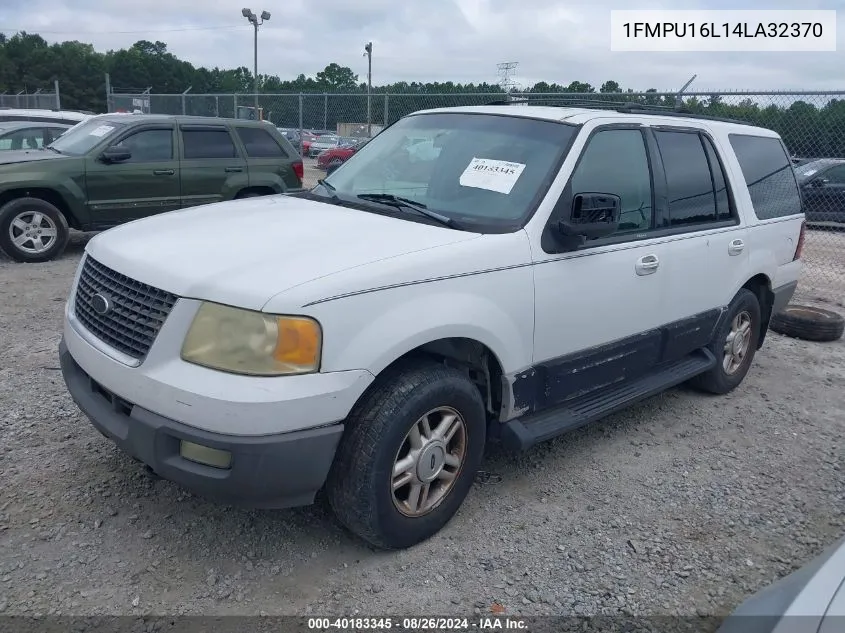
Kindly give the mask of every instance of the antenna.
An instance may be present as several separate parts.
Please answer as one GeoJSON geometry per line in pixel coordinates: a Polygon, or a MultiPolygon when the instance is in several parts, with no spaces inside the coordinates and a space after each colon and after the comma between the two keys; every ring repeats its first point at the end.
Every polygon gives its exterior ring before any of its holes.
{"type": "Polygon", "coordinates": [[[515,71],[519,64],[519,62],[505,62],[497,64],[499,79],[499,86],[507,93],[511,91],[516,86],[516,82],[513,78],[515,71]]]}

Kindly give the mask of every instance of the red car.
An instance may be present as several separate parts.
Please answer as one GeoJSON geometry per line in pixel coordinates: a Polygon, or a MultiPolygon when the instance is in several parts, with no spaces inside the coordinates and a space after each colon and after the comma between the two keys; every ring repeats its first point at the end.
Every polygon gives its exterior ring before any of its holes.
{"type": "Polygon", "coordinates": [[[303,132],[301,137],[302,145],[302,155],[307,157],[309,152],[311,143],[317,138],[316,135],[307,132],[303,132]]]}
{"type": "Polygon", "coordinates": [[[324,151],[317,156],[317,168],[324,169],[341,164],[347,160],[362,147],[368,142],[364,139],[353,145],[346,145],[324,151]]]}

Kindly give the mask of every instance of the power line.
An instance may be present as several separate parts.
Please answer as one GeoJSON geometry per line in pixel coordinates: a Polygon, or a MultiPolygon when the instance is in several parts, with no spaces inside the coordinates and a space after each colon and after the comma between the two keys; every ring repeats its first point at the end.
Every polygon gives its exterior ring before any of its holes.
{"type": "Polygon", "coordinates": [[[25,32],[35,35],[45,34],[58,35],[94,35],[117,34],[141,34],[164,33],[195,31],[225,30],[241,28],[241,25],[223,25],[219,26],[195,27],[187,27],[171,29],[153,29],[122,31],[107,30],[103,31],[60,31],[19,28],[15,29],[11,28],[0,28],[0,32],[7,33],[12,33],[25,32]]]}

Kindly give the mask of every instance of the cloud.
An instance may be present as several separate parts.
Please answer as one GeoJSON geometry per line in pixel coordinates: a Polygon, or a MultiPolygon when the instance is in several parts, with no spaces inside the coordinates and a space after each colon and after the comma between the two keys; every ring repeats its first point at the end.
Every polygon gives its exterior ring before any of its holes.
{"type": "MultiPolygon", "coordinates": [[[[256,11],[271,10],[272,16],[259,32],[259,71],[287,78],[314,74],[333,61],[352,68],[363,79],[366,75],[365,42],[374,41],[373,78],[375,84],[409,81],[497,82],[496,63],[517,60],[516,80],[527,87],[540,80],[565,84],[578,79],[598,86],[608,79],[636,89],[676,90],[695,73],[698,77],[691,89],[830,90],[842,88],[841,68],[845,67],[845,11],[838,25],[840,51],[833,53],[611,53],[609,43],[610,9],[632,8],[619,0],[600,0],[562,3],[557,0],[354,0],[288,0],[280,4],[267,2],[250,6],[256,11]]],[[[73,0],[5,0],[0,7],[0,29],[26,28],[28,32],[40,32],[49,41],[76,39],[93,43],[99,51],[127,47],[138,39],[163,40],[172,53],[197,65],[226,67],[253,66],[253,29],[240,14],[242,5],[256,0],[73,0]]],[[[733,0],[646,0],[633,8],[732,9],[733,0]]],[[[742,8],[780,9],[795,8],[794,0],[747,0],[742,8]]],[[[845,8],[845,0],[802,1],[802,8],[845,8]]]]}

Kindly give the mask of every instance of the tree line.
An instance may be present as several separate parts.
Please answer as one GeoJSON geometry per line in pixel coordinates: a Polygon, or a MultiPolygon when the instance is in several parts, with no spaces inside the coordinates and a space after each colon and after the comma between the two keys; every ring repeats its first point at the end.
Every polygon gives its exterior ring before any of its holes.
{"type": "MultiPolygon", "coordinates": [[[[54,80],[60,80],[62,108],[103,112],[107,110],[105,77],[108,73],[114,93],[139,93],[149,88],[153,94],[178,94],[190,87],[193,94],[244,95],[239,97],[211,99],[197,96],[153,98],[151,111],[226,116],[233,116],[235,104],[250,105],[255,78],[247,67],[229,69],[197,67],[168,52],[165,42],[141,40],[126,49],[99,52],[90,44],[72,40],[50,44],[38,34],[21,32],[10,37],[0,34],[0,93],[33,92],[39,88],[50,92],[54,80]]],[[[845,157],[845,99],[821,97],[791,98],[784,94],[779,103],[759,104],[749,98],[730,104],[720,95],[685,97],[680,105],[674,96],[661,95],[653,88],[641,92],[624,88],[610,79],[597,87],[581,81],[562,83],[539,82],[520,91],[519,97],[538,100],[553,99],[562,105],[598,105],[633,101],[644,105],[671,108],[681,106],[696,113],[742,120],[778,131],[794,155],[812,157],[845,157]]],[[[290,80],[274,75],[258,75],[259,93],[290,96],[262,97],[260,104],[276,124],[297,126],[301,115],[304,127],[333,127],[339,122],[365,122],[367,113],[366,86],[350,68],[332,62],[311,78],[302,74],[290,80]]],[[[507,96],[499,85],[490,83],[403,82],[374,86],[370,105],[371,119],[375,124],[390,123],[411,112],[432,107],[483,104],[507,96]]]]}

